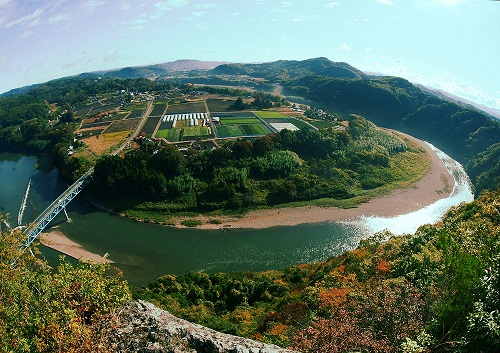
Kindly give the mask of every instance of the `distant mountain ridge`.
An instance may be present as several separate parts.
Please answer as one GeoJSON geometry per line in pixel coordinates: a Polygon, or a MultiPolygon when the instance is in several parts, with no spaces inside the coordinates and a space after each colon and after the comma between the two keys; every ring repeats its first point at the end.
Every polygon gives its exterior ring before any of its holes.
{"type": "Polygon", "coordinates": [[[356,79],[368,78],[368,75],[346,63],[342,62],[333,62],[326,58],[322,57],[300,61],[288,60],[282,60],[273,62],[257,64],[226,64],[218,66],[207,73],[213,75],[247,75],[253,77],[258,77],[270,80],[286,80],[295,79],[299,77],[314,75],[339,78],[356,79]]]}
{"type": "MultiPolygon", "coordinates": [[[[455,101],[442,93],[424,89],[400,77],[368,75],[346,63],[333,62],[326,58],[320,57],[300,61],[290,60],[282,60],[258,64],[207,62],[192,60],[179,60],[174,62],[82,74],[80,79],[85,80],[97,76],[122,79],[145,78],[158,83],[166,82],[232,86],[246,86],[256,90],[272,92],[279,85],[283,95],[307,100],[316,107],[326,109],[339,115],[359,114],[380,126],[399,130],[430,142],[464,165],[476,188],[476,192],[487,189],[494,190],[500,183],[500,120],[483,111],[469,105],[455,101]]],[[[58,79],[47,83],[18,89],[7,92],[4,96],[27,93],[31,95],[44,94],[59,83],[58,79]]]]}
{"type": "Polygon", "coordinates": [[[197,70],[201,70],[205,71],[210,70],[218,66],[226,63],[227,62],[206,61],[183,59],[176,61],[144,66],[127,67],[113,70],[105,71],[93,72],[90,74],[101,74],[106,77],[127,78],[147,78],[154,79],[158,77],[176,73],[197,70]]]}

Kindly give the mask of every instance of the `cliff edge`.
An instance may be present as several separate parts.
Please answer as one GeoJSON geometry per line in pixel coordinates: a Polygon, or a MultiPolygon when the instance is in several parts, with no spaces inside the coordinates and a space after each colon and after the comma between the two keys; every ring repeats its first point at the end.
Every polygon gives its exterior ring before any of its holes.
{"type": "Polygon", "coordinates": [[[221,333],[213,330],[178,318],[148,302],[139,300],[128,302],[122,310],[116,314],[109,333],[110,344],[116,352],[129,353],[127,352],[161,353],[166,352],[181,353],[292,353],[292,351],[275,346],[239,337],[221,333]]]}

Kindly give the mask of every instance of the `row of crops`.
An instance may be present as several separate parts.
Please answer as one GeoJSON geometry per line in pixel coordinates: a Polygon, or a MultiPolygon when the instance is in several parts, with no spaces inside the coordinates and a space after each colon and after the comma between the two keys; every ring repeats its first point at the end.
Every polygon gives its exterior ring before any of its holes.
{"type": "Polygon", "coordinates": [[[222,138],[241,137],[249,137],[260,136],[279,131],[283,129],[296,130],[304,127],[315,129],[316,127],[299,119],[287,116],[279,112],[272,111],[217,113],[212,112],[210,115],[200,112],[202,106],[191,104],[180,104],[169,106],[165,115],[158,117],[150,117],[146,123],[143,130],[149,137],[165,138],[168,142],[176,142],[214,137],[222,138]],[[188,107],[193,108],[199,108],[195,111],[189,111],[188,107]]]}

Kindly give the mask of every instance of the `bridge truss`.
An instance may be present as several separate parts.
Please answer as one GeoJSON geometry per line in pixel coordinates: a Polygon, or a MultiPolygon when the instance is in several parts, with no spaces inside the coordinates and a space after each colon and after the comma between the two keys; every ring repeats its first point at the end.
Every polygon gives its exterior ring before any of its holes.
{"type": "Polygon", "coordinates": [[[65,209],[65,206],[77,196],[88,184],[91,180],[93,175],[94,169],[92,168],[75,182],[40,214],[35,221],[28,226],[24,231],[24,235],[28,235],[24,245],[24,249],[30,246],[31,243],[36,240],[44,229],[61,211],[65,209]]]}

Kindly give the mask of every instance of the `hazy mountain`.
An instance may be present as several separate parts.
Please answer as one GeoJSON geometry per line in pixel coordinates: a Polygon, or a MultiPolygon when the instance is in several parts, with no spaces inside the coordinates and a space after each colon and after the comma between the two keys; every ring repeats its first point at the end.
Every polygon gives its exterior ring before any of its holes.
{"type": "Polygon", "coordinates": [[[107,71],[94,72],[97,74],[110,77],[125,78],[148,78],[153,79],[158,77],[187,71],[200,70],[208,71],[220,65],[226,63],[224,62],[204,61],[183,59],[172,62],[143,66],[128,67],[107,71]]]}
{"type": "Polygon", "coordinates": [[[326,58],[314,58],[309,60],[298,61],[282,60],[268,63],[256,64],[226,64],[218,66],[208,72],[208,74],[217,75],[244,75],[263,78],[270,80],[288,80],[310,75],[326,76],[326,77],[354,79],[359,78],[368,78],[368,75],[346,63],[340,62],[333,62],[326,58]]]}

